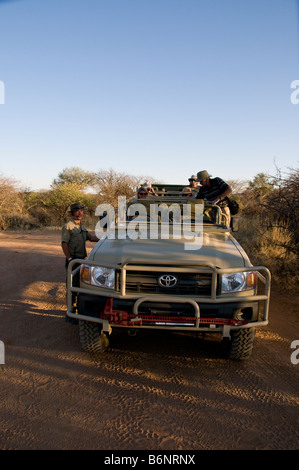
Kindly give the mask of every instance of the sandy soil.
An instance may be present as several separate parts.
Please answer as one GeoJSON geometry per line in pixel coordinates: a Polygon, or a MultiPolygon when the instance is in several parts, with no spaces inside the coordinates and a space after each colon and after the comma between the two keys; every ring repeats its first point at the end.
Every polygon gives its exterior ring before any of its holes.
{"type": "Polygon", "coordinates": [[[0,449],[80,449],[141,450],[288,449],[297,449],[299,443],[298,402],[299,366],[290,362],[292,340],[299,340],[298,296],[282,296],[275,289],[272,295],[269,327],[258,330],[252,358],[244,363],[225,360],[218,342],[211,338],[203,341],[193,336],[161,333],[154,338],[148,333],[142,333],[134,337],[115,335],[109,350],[101,357],[93,357],[81,350],[78,334],[78,326],[65,322],[64,261],[60,246],[60,233],[53,231],[39,231],[28,233],[0,234],[1,282],[0,340],[5,343],[5,364],[0,366],[0,449]]]}

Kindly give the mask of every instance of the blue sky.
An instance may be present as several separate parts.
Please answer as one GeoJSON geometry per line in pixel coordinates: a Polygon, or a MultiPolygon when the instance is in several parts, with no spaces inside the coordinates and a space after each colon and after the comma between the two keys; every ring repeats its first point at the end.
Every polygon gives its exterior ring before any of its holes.
{"type": "Polygon", "coordinates": [[[271,175],[276,173],[275,165],[284,171],[289,167],[298,168],[299,152],[299,105],[291,102],[291,82],[299,79],[299,65],[298,0],[153,0],[0,0],[0,81],[5,88],[4,103],[0,104],[0,173],[14,178],[32,189],[48,188],[61,169],[74,166],[91,171],[108,170],[146,176],[167,183],[185,183],[190,175],[204,169],[224,179],[249,180],[262,171],[271,175]]]}

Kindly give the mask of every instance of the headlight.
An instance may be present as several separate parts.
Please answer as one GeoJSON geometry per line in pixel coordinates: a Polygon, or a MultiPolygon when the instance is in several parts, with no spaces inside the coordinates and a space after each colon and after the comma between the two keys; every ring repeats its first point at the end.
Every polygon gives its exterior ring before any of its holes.
{"type": "Polygon", "coordinates": [[[101,267],[94,267],[92,268],[91,269],[91,284],[98,286],[112,289],[114,288],[115,270],[113,269],[101,267]]]}
{"type": "Polygon", "coordinates": [[[221,284],[221,293],[231,293],[254,289],[256,286],[256,272],[237,272],[235,273],[228,273],[222,275],[221,284]]]}
{"type": "Polygon", "coordinates": [[[115,283],[115,270],[110,268],[100,267],[91,267],[86,265],[82,265],[81,270],[81,280],[86,283],[97,286],[105,288],[114,289],[115,283]]]}

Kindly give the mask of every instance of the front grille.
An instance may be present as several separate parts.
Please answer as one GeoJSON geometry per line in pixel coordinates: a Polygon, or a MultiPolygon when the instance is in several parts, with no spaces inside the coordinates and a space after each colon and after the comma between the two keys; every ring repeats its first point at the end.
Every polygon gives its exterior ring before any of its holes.
{"type": "Polygon", "coordinates": [[[126,293],[150,294],[171,295],[205,296],[211,296],[211,283],[212,275],[205,273],[168,272],[152,271],[130,271],[128,270],[126,274],[126,293]],[[173,288],[172,286],[166,287],[161,286],[158,281],[162,275],[169,276],[175,276],[177,279],[177,283],[173,288]]]}

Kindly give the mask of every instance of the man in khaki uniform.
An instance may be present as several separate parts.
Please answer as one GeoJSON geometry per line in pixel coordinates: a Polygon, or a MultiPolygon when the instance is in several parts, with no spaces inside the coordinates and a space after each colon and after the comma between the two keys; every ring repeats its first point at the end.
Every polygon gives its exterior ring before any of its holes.
{"type": "MultiPolygon", "coordinates": [[[[66,271],[69,263],[72,259],[83,259],[87,256],[86,249],[86,241],[97,242],[98,238],[93,234],[90,233],[81,223],[83,215],[84,206],[79,203],[75,203],[70,206],[70,212],[72,216],[71,220],[64,225],[62,229],[61,244],[63,252],[66,258],[65,263],[66,271]]],[[[80,283],[79,272],[73,277],[73,286],[79,287],[80,283]]],[[[75,304],[77,294],[73,293],[73,304],[75,304]]],[[[74,270],[77,266],[76,264],[73,268],[74,270]]]]}
{"type": "Polygon", "coordinates": [[[83,212],[84,206],[79,203],[75,203],[70,206],[70,212],[73,218],[63,226],[62,230],[61,245],[67,261],[69,262],[73,259],[78,258],[83,259],[87,256],[86,249],[86,241],[97,242],[98,238],[94,235],[89,232],[81,223],[83,216],[83,212]]]}

